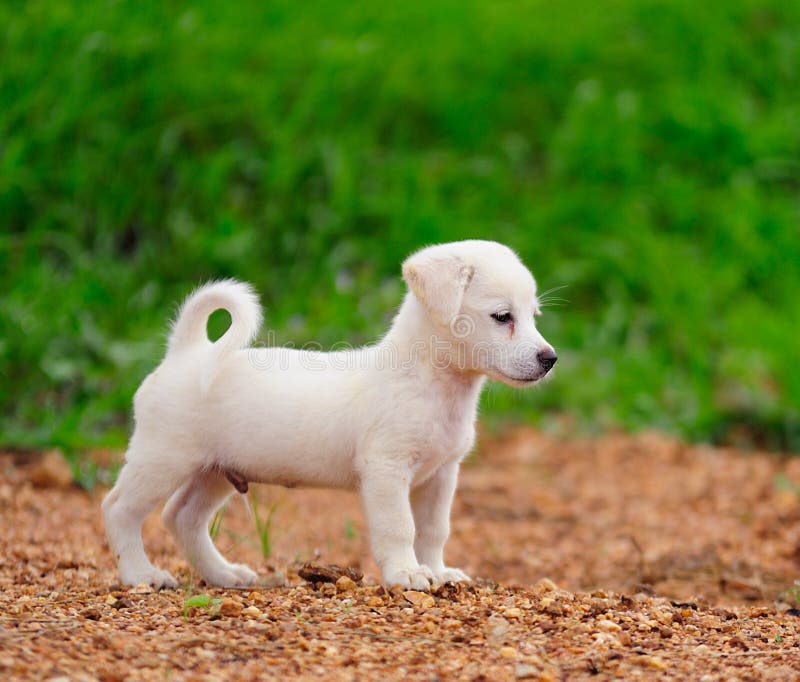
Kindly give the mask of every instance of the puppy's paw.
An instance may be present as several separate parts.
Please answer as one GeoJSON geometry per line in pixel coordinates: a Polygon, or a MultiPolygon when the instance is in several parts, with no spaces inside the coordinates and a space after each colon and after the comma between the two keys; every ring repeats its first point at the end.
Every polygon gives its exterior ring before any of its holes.
{"type": "Polygon", "coordinates": [[[227,564],[205,572],[202,577],[207,584],[220,587],[233,588],[243,588],[252,585],[257,579],[257,574],[245,565],[239,564],[227,564]]]}
{"type": "Polygon", "coordinates": [[[434,572],[434,584],[438,585],[450,582],[469,582],[473,579],[463,571],[457,568],[445,567],[443,569],[434,572]]]}
{"type": "Polygon", "coordinates": [[[418,566],[411,568],[407,568],[391,569],[384,572],[383,578],[386,585],[399,585],[405,589],[422,590],[428,590],[435,579],[433,573],[425,566],[418,566]]]}
{"type": "Polygon", "coordinates": [[[166,589],[174,589],[178,587],[178,581],[168,571],[155,568],[142,573],[130,574],[122,571],[120,576],[123,583],[134,587],[143,584],[152,586],[155,590],[166,589]]]}
{"type": "Polygon", "coordinates": [[[258,579],[258,574],[246,565],[242,564],[231,564],[231,568],[238,578],[242,587],[246,587],[255,583],[258,579]]]}

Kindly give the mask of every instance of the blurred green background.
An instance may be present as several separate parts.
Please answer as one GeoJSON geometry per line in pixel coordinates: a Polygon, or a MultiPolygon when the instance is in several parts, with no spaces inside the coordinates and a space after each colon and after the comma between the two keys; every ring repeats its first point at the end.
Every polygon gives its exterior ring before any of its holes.
{"type": "Polygon", "coordinates": [[[202,280],[231,275],[255,283],[278,342],[366,343],[381,335],[403,295],[398,265],[407,253],[427,243],[474,237],[502,240],[518,250],[544,289],[560,286],[565,303],[547,309],[539,326],[561,355],[556,376],[541,388],[523,392],[492,386],[483,402],[489,425],[513,419],[578,429],[654,427],[693,439],[800,450],[800,372],[797,367],[800,275],[800,3],[781,0],[620,0],[609,2],[430,0],[424,3],[324,2],[72,2],[49,0],[0,4],[0,444],[62,446],[67,452],[126,443],[132,393],[163,355],[167,323],[181,297],[202,280]]]}

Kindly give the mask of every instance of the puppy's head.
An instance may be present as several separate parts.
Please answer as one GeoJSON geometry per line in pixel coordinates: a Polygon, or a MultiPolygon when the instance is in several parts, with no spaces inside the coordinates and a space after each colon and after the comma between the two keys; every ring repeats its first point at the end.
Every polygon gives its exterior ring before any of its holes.
{"type": "Polygon", "coordinates": [[[546,375],[556,362],[557,357],[553,349],[536,329],[534,317],[539,311],[535,279],[512,250],[501,244],[489,241],[470,240],[427,247],[409,257],[403,264],[403,276],[412,293],[423,307],[438,338],[445,339],[450,346],[449,362],[458,363],[459,369],[480,372],[512,386],[527,386],[546,375]]]}

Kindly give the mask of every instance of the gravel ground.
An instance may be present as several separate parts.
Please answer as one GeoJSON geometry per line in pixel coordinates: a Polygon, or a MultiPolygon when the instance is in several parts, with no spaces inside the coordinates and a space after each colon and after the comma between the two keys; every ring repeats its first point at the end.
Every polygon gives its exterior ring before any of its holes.
{"type": "Polygon", "coordinates": [[[210,589],[195,580],[154,514],[145,525],[145,542],[156,563],[178,574],[184,585],[178,591],[122,590],[101,532],[98,491],[93,496],[67,484],[55,458],[0,454],[0,514],[3,536],[0,570],[0,673],[1,679],[156,680],[342,679],[501,680],[518,678],[546,680],[602,679],[781,680],[800,679],[800,593],[792,586],[800,571],[800,459],[687,445],[653,434],[568,440],[521,428],[499,437],[484,435],[478,455],[464,466],[454,513],[449,560],[479,578],[474,584],[442,587],[430,594],[384,589],[368,556],[366,534],[357,496],[348,493],[259,487],[254,505],[263,519],[272,508],[269,559],[264,559],[249,511],[239,496],[230,502],[217,541],[229,558],[248,562],[265,575],[265,586],[244,591],[210,589]],[[362,581],[308,582],[297,575],[305,562],[351,566],[366,574],[362,581]]]}

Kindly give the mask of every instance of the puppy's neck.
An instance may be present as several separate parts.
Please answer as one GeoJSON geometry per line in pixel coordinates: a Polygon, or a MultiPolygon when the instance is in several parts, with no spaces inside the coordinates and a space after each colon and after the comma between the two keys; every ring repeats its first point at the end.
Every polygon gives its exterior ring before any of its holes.
{"type": "Polygon", "coordinates": [[[457,355],[457,349],[449,338],[434,325],[425,309],[412,294],[408,293],[394,319],[389,331],[379,344],[386,351],[391,353],[399,362],[399,366],[423,373],[435,379],[437,383],[450,385],[455,389],[457,384],[461,391],[471,389],[478,393],[484,382],[485,378],[482,374],[465,368],[457,355]]]}

